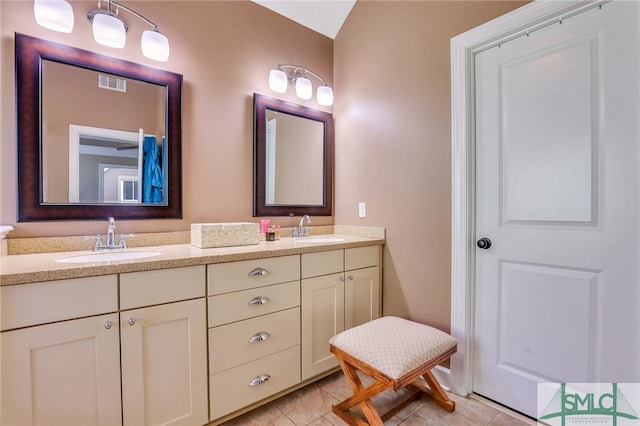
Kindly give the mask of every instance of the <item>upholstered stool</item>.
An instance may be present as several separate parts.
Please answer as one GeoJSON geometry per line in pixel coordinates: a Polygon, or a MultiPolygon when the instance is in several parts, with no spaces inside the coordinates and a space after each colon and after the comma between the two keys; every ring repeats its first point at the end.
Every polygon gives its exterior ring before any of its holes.
{"type": "Polygon", "coordinates": [[[382,426],[385,421],[411,402],[422,396],[428,397],[450,412],[455,411],[455,403],[441,387],[431,370],[456,352],[457,340],[448,334],[429,326],[392,316],[388,316],[371,321],[338,334],[330,339],[330,350],[336,356],[345,375],[354,393],[351,397],[333,406],[333,412],[348,424],[356,426],[367,425],[382,426]],[[379,414],[371,401],[372,397],[387,389],[399,390],[405,387],[410,390],[405,398],[383,414],[379,414]],[[376,381],[365,388],[356,372],[358,369],[376,381]],[[350,412],[350,409],[359,405],[368,422],[350,412]],[[428,387],[421,382],[420,377],[424,378],[428,387]]]}

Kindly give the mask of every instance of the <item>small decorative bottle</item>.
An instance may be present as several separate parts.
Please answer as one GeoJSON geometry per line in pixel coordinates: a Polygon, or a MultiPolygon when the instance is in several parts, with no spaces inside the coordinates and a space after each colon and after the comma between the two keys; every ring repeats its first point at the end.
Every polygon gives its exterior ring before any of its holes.
{"type": "Polygon", "coordinates": [[[273,230],[273,228],[269,227],[268,230],[265,235],[266,237],[266,241],[275,241],[275,234],[273,230]]]}

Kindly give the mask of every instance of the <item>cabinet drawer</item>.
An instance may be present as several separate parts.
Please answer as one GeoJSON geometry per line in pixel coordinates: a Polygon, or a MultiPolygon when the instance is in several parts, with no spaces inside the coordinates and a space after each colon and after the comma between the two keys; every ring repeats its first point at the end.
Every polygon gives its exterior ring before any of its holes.
{"type": "Polygon", "coordinates": [[[10,286],[3,286],[0,290],[2,295],[1,300],[1,310],[2,330],[6,330],[40,324],[113,312],[117,311],[117,275],[112,275],[99,276],[10,286]]]}
{"type": "Polygon", "coordinates": [[[263,399],[297,384],[300,382],[300,347],[296,346],[286,350],[211,376],[210,385],[210,402],[211,420],[216,419],[263,399]],[[251,385],[252,381],[260,377],[269,378],[260,384],[251,385]]]}
{"type": "Polygon", "coordinates": [[[213,295],[225,293],[298,280],[300,275],[299,255],[287,256],[207,265],[208,277],[208,295],[213,295]]]}
{"type": "Polygon", "coordinates": [[[199,266],[127,273],[120,274],[120,296],[121,310],[134,308],[178,301],[205,296],[205,266],[199,266]]]}
{"type": "Polygon", "coordinates": [[[246,319],[294,307],[300,304],[300,281],[294,281],[289,283],[279,284],[241,291],[211,296],[209,298],[208,310],[209,314],[209,327],[212,327],[246,319]]]}
{"type": "Polygon", "coordinates": [[[209,335],[210,373],[216,373],[246,363],[300,344],[300,309],[297,307],[283,311],[210,329],[209,335]],[[249,340],[253,338],[257,339],[253,343],[249,340]],[[264,340],[259,339],[260,334],[264,340]]]}
{"type": "Polygon", "coordinates": [[[311,253],[306,253],[302,254],[302,278],[305,278],[341,272],[344,270],[344,250],[340,249],[341,250],[335,250],[311,253]]]}
{"type": "Polygon", "coordinates": [[[349,249],[345,249],[345,270],[359,269],[379,265],[379,246],[368,246],[366,247],[362,247],[349,249]]]}

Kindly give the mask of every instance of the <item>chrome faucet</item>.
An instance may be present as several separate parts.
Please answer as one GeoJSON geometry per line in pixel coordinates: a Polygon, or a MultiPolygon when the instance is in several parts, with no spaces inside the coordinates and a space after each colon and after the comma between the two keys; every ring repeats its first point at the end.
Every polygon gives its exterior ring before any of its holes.
{"type": "Polygon", "coordinates": [[[108,217],[108,228],[106,236],[106,240],[104,244],[103,243],[100,235],[96,235],[96,240],[94,248],[94,251],[105,250],[125,249],[127,248],[125,239],[123,234],[120,235],[120,240],[116,245],[115,240],[115,232],[116,226],[114,217],[108,217]]]}
{"type": "Polygon", "coordinates": [[[309,236],[309,227],[305,227],[304,224],[305,219],[307,220],[307,224],[310,224],[311,222],[309,215],[303,215],[300,219],[298,226],[293,228],[292,233],[293,238],[298,237],[305,237],[309,236]]]}
{"type": "Polygon", "coordinates": [[[108,229],[106,237],[106,246],[111,246],[115,245],[115,227],[116,229],[115,220],[113,217],[109,217],[108,220],[109,224],[108,225],[108,229]]]}

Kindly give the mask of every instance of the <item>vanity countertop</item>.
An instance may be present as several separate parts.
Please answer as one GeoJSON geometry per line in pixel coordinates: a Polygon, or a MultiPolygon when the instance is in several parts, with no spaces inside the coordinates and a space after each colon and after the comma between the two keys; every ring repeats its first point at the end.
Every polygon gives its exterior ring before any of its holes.
{"type": "Polygon", "coordinates": [[[316,243],[302,242],[298,239],[284,238],[277,241],[263,241],[256,245],[251,245],[201,249],[188,244],[182,244],[132,248],[127,251],[155,251],[163,253],[157,256],[139,259],[113,262],[79,263],[62,263],[55,260],[72,256],[92,253],[88,251],[82,251],[13,255],[0,257],[0,285],[11,285],[130,272],[143,271],[255,259],[322,251],[385,244],[384,238],[370,238],[339,234],[317,235],[326,239],[341,239],[339,241],[316,243]]]}

